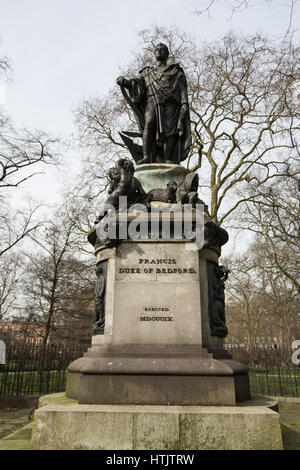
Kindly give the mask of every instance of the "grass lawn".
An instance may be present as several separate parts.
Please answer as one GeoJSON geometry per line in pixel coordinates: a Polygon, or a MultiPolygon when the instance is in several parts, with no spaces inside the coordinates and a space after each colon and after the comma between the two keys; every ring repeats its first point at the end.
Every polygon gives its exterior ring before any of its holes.
{"type": "Polygon", "coordinates": [[[64,391],[66,384],[66,371],[57,371],[53,370],[51,371],[47,371],[39,372],[35,371],[29,372],[16,372],[0,373],[0,395],[11,396],[35,395],[52,393],[64,391]]]}
{"type": "Polygon", "coordinates": [[[260,367],[253,367],[249,368],[249,374],[251,393],[260,395],[300,397],[300,367],[290,368],[278,368],[275,366],[267,369],[260,367]]]}

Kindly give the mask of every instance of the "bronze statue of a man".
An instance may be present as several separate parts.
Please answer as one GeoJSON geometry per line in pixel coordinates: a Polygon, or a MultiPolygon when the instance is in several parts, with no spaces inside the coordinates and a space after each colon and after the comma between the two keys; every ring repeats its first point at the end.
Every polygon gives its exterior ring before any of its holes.
{"type": "Polygon", "coordinates": [[[150,163],[161,162],[178,164],[187,158],[192,143],[186,78],[183,70],[178,63],[168,62],[169,52],[168,47],[160,42],[155,49],[155,55],[158,63],[156,67],[147,66],[140,71],[138,77],[127,79],[121,76],[117,79],[117,83],[120,87],[126,100],[132,108],[138,123],[143,142],[143,156],[137,163],[150,163]]]}

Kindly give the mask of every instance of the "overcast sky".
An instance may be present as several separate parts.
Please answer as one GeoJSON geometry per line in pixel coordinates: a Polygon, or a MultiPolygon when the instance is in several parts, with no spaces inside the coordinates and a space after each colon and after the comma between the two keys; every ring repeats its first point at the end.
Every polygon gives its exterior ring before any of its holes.
{"type": "MultiPolygon", "coordinates": [[[[271,35],[284,34],[289,24],[289,9],[283,5],[290,0],[273,0],[274,8],[263,6],[250,8],[243,13],[237,14],[229,21],[230,14],[228,10],[226,0],[218,0],[210,18],[204,15],[200,17],[193,15],[193,8],[202,3],[198,0],[0,0],[0,36],[2,40],[0,55],[5,55],[10,58],[13,71],[13,80],[6,86],[5,101],[1,104],[17,125],[41,129],[65,136],[71,133],[73,129],[72,109],[84,97],[97,94],[104,94],[113,85],[121,67],[131,59],[137,47],[137,30],[156,24],[158,26],[170,26],[175,25],[180,29],[192,34],[199,40],[207,40],[220,37],[230,29],[247,33],[252,33],[258,30],[271,35]]],[[[32,195],[44,195],[47,202],[57,200],[64,177],[52,171],[46,176],[37,177],[30,183],[32,195]]],[[[68,155],[69,169],[73,165],[77,169],[78,155],[68,155]]],[[[296,7],[293,19],[294,26],[299,24],[299,5],[296,7]]]]}
{"type": "MultiPolygon", "coordinates": [[[[7,86],[5,108],[17,123],[41,128],[57,133],[69,133],[72,129],[72,118],[71,109],[85,96],[105,93],[114,82],[120,67],[130,60],[137,45],[137,30],[154,24],[171,26],[175,25],[181,29],[191,33],[201,40],[219,37],[231,29],[247,32],[254,32],[259,29],[270,34],[284,33],[288,25],[288,9],[284,6],[271,9],[267,7],[250,8],[242,14],[236,14],[230,22],[225,0],[218,0],[211,19],[206,16],[198,17],[192,14],[194,6],[202,2],[195,0],[22,0],[0,0],[0,34],[2,45],[0,51],[11,59],[13,70],[13,82],[7,86]]],[[[299,7],[294,14],[294,24],[299,23],[299,7]]],[[[286,0],[274,0],[279,6],[286,0]]]]}

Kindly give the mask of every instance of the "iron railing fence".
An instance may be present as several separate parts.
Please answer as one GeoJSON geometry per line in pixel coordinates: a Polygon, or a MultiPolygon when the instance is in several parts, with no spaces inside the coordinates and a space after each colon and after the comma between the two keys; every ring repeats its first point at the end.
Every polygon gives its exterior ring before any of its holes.
{"type": "Polygon", "coordinates": [[[6,365],[0,365],[0,396],[13,396],[40,395],[64,391],[66,384],[66,370],[68,365],[74,360],[82,356],[89,346],[85,345],[69,345],[68,347],[59,345],[41,345],[34,342],[18,343],[8,345],[6,351],[6,365]]]}
{"type": "Polygon", "coordinates": [[[256,346],[251,348],[242,346],[227,345],[226,348],[230,353],[234,359],[238,360],[248,366],[251,392],[252,395],[283,396],[300,397],[300,366],[292,363],[293,349],[270,346],[256,346]]]}
{"type": "MultiPolygon", "coordinates": [[[[82,356],[87,349],[89,345],[72,344],[67,346],[55,345],[49,345],[45,346],[31,342],[19,343],[7,345],[6,354],[6,365],[0,365],[0,396],[13,396],[40,395],[65,391],[66,382],[66,369],[72,361],[82,356]]],[[[255,347],[249,348],[240,346],[226,345],[233,358],[238,360],[248,366],[251,391],[251,395],[285,396],[300,397],[300,366],[292,363],[293,350],[289,349],[269,347],[255,347]]]]}

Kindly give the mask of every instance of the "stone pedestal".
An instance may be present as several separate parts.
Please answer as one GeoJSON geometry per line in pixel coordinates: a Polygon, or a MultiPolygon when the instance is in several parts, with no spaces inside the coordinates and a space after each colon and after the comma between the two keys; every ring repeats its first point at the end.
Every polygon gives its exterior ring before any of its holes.
{"type": "MultiPolygon", "coordinates": [[[[150,221],[150,214],[131,207],[126,213],[119,212],[114,222],[118,239],[98,235],[95,229],[90,232],[88,239],[95,248],[97,271],[96,296],[98,300],[91,348],[68,367],[66,395],[58,396],[58,402],[45,399],[43,407],[35,413],[32,443],[32,449],[224,449],[278,449],[282,447],[278,415],[263,405],[256,409],[250,402],[248,407],[239,406],[251,398],[247,368],[230,357],[224,349],[223,342],[227,332],[224,315],[224,281],[227,274],[217,265],[221,247],[228,239],[227,232],[216,226],[203,212],[200,224],[202,230],[203,244],[187,230],[181,238],[177,236],[178,225],[185,223],[180,219],[185,210],[180,204],[172,205],[172,211],[169,215],[170,231],[168,236],[164,228],[164,212],[169,210],[169,203],[151,202],[151,207],[156,209],[157,234],[149,236],[148,227],[140,240],[120,237],[120,227],[128,229],[131,222],[141,225],[150,221]]],[[[136,172],[146,191],[155,188],[165,188],[169,181],[181,183],[186,173],[185,169],[176,165],[156,165],[138,166],[136,172]]],[[[190,208],[188,214],[193,227],[197,222],[197,211],[190,208]]]]}
{"type": "Polygon", "coordinates": [[[71,364],[68,369],[67,396],[87,404],[207,405],[232,405],[250,398],[247,368],[230,358],[223,349],[223,338],[212,336],[210,325],[209,287],[210,279],[209,264],[218,265],[218,255],[215,249],[208,248],[198,249],[193,242],[185,240],[149,240],[145,241],[123,241],[114,249],[99,249],[96,253],[97,263],[107,263],[105,306],[105,325],[104,334],[93,336],[92,346],[84,356],[71,364]]]}
{"type": "Polygon", "coordinates": [[[237,406],[205,406],[93,405],[80,405],[76,401],[68,399],[62,393],[40,398],[40,408],[35,412],[31,448],[36,450],[201,450],[282,450],[282,442],[279,414],[269,408],[277,404],[264,396],[237,406]]]}

